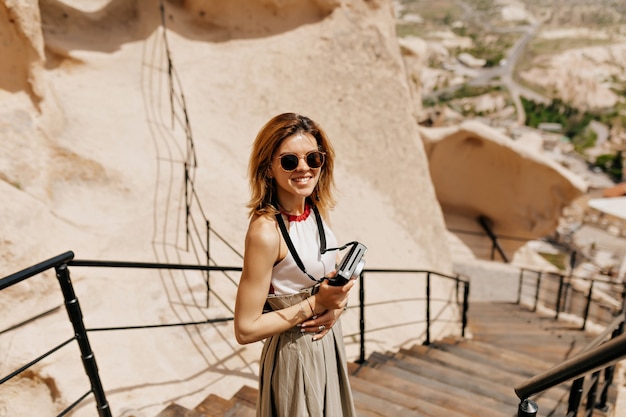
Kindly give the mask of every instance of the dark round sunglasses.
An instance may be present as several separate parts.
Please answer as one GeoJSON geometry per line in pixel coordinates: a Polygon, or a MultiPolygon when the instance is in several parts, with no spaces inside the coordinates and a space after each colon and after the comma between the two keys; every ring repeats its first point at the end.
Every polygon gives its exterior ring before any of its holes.
{"type": "MultiPolygon", "coordinates": [[[[325,153],[320,151],[314,150],[306,153],[303,157],[307,165],[311,168],[320,168],[324,164],[325,160],[325,153]]],[[[278,158],[280,161],[280,165],[283,170],[289,172],[293,171],[297,168],[299,164],[300,158],[297,154],[292,153],[288,153],[280,156],[278,158]]]]}

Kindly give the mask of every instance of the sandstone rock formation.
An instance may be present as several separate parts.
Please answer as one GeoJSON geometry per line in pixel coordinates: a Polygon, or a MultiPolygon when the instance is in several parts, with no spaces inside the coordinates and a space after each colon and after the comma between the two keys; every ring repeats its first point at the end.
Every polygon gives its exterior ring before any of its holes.
{"type": "MultiPolygon", "coordinates": [[[[412,88],[397,41],[391,3],[381,0],[242,0],[232,1],[166,0],[163,28],[157,0],[106,0],[87,2],[75,0],[0,0],[0,56],[12,58],[0,60],[0,190],[0,276],[4,276],[70,249],[81,259],[176,262],[193,263],[198,261],[185,245],[184,165],[188,160],[189,135],[194,138],[196,191],[212,227],[241,252],[247,222],[246,201],[249,193],[245,176],[250,144],[263,122],[281,111],[305,113],[325,127],[336,147],[338,199],[331,221],[341,241],[358,239],[368,245],[367,266],[428,269],[452,273],[452,255],[446,239],[444,217],[434,188],[445,203],[459,207],[440,175],[439,147],[430,149],[430,163],[414,118],[420,93],[412,88]]],[[[238,347],[227,324],[149,332],[111,332],[94,336],[92,341],[114,414],[133,407],[148,416],[156,414],[170,399],[193,407],[210,392],[228,397],[243,384],[255,384],[259,346],[238,347]]],[[[166,323],[227,315],[234,289],[213,276],[211,288],[225,298],[227,306],[201,306],[206,284],[199,277],[131,270],[101,271],[73,268],[73,275],[88,326],[166,323]]],[[[85,382],[74,350],[37,366],[33,375],[19,377],[11,389],[21,393],[19,398],[0,396],[0,409],[13,416],[27,411],[30,400],[59,410],[85,382]]],[[[49,346],[48,339],[68,331],[64,312],[58,309],[38,325],[28,326],[1,340],[2,372],[18,367],[49,346]]],[[[0,294],[2,330],[59,303],[54,277],[50,274],[0,294]]],[[[557,179],[548,163],[537,175],[554,180],[557,198],[548,201],[540,214],[516,212],[514,219],[532,237],[549,230],[566,200],[576,194],[576,187],[557,179]]],[[[372,276],[367,282],[368,293],[393,298],[394,288],[403,295],[413,283],[393,281],[391,277],[372,276]]],[[[391,349],[415,340],[394,329],[378,331],[369,349],[391,349]]],[[[367,324],[384,329],[386,322],[414,314],[399,306],[369,315],[367,324]]],[[[476,131],[469,142],[506,149],[487,131],[476,131]]],[[[218,265],[233,264],[237,258],[219,248],[211,256],[218,265]]],[[[92,402],[78,409],[76,417],[94,415],[92,402]]],[[[450,287],[434,289],[442,299],[450,295],[450,287]]],[[[349,345],[349,356],[354,357],[357,346],[349,345]]],[[[442,327],[434,333],[445,334],[452,330],[442,327]]],[[[346,328],[356,319],[347,314],[346,328]]],[[[468,189],[486,186],[467,182],[468,189]]],[[[514,150],[510,150],[510,161],[517,161],[514,150]]]]}
{"type": "Polygon", "coordinates": [[[0,62],[0,89],[9,92],[15,92],[22,91],[29,95],[35,105],[39,102],[43,93],[40,83],[40,74],[44,60],[44,44],[41,33],[39,8],[36,1],[8,1],[0,4],[0,37],[3,41],[0,45],[0,54],[3,58],[0,62]]]}
{"type": "MultiPolygon", "coordinates": [[[[482,230],[478,220],[483,217],[496,235],[505,236],[513,239],[502,239],[501,243],[510,256],[527,241],[551,234],[556,228],[560,215],[565,207],[587,190],[587,184],[579,178],[536,150],[519,144],[490,127],[476,121],[466,121],[455,127],[439,128],[420,128],[421,136],[425,144],[432,179],[449,229],[465,230],[469,234],[482,230]]],[[[476,238],[460,233],[461,240],[476,238]]],[[[482,247],[473,243],[470,247],[482,247]]]]}
{"type": "MultiPolygon", "coordinates": [[[[266,24],[235,14],[236,8],[217,9],[225,14],[200,13],[201,2],[165,2],[167,31],[160,27],[159,1],[100,2],[101,9],[80,10],[80,2],[39,0],[42,26],[24,3],[4,0],[0,6],[6,16],[23,16],[37,30],[8,45],[2,56],[16,56],[21,73],[15,78],[2,77],[0,136],[5,151],[0,155],[2,240],[0,246],[3,276],[70,249],[81,259],[198,262],[184,248],[184,201],[182,194],[186,139],[180,125],[172,126],[169,87],[183,94],[193,136],[198,165],[194,175],[197,191],[212,226],[241,252],[247,220],[245,205],[248,195],[245,174],[250,145],[261,124],[277,113],[289,110],[307,114],[325,127],[336,146],[338,203],[331,219],[339,239],[366,242],[369,266],[412,267],[451,272],[450,253],[445,242],[443,218],[428,173],[428,165],[411,110],[413,101],[404,77],[390,3],[373,1],[315,2],[236,2],[246,10],[274,9],[291,24],[277,29],[268,11],[266,24]],[[167,79],[166,45],[170,50],[176,77],[172,84],[167,79]],[[46,55],[19,56],[19,51],[33,49],[45,41],[46,55]],[[31,77],[45,87],[33,99],[31,77]],[[45,69],[40,75],[31,70],[31,60],[45,69]]],[[[173,397],[192,406],[211,391],[228,397],[244,383],[254,384],[259,346],[237,347],[228,323],[199,328],[190,333],[183,329],[148,333],[113,332],[91,341],[115,412],[131,406],[152,415],[173,397]]],[[[108,272],[72,268],[87,323],[96,326],[182,321],[229,313],[222,308],[190,307],[189,296],[174,300],[180,280],[132,270],[108,272]]],[[[54,306],[58,299],[54,277],[48,275],[25,288],[11,288],[11,295],[23,293],[18,300],[3,296],[2,329],[19,322],[40,309],[54,306]]],[[[73,350],[38,367],[36,381],[52,381],[60,394],[45,401],[66,405],[80,380],[80,364],[73,350]]],[[[0,340],[4,369],[14,369],[47,345],[38,326],[21,329],[10,341],[0,340]]],[[[233,290],[214,277],[213,288],[233,304],[233,290]]],[[[373,295],[389,288],[388,280],[370,279],[367,288],[373,295]]],[[[370,317],[376,327],[403,312],[384,311],[370,317]]],[[[397,332],[381,331],[377,343],[398,345],[397,332]]],[[[3,407],[17,416],[26,403],[4,398],[3,407]]],[[[211,255],[221,265],[235,262],[219,250],[211,255]]],[[[46,324],[46,331],[60,334],[64,324],[46,324]]],[[[92,403],[80,408],[78,415],[93,415],[92,403]]],[[[62,309],[48,319],[66,323],[62,309]]],[[[202,298],[201,279],[195,290],[202,298]]]]}
{"type": "MultiPolygon", "coordinates": [[[[614,44],[574,48],[555,55],[541,55],[535,58],[532,66],[520,74],[521,78],[531,85],[537,85],[575,107],[586,109],[605,109],[614,107],[624,99],[615,90],[615,85],[624,84],[626,45],[622,35],[614,44]]],[[[553,37],[574,38],[581,35],[576,33],[565,33],[555,30],[545,30],[539,35],[549,40],[553,37]]],[[[602,34],[596,33],[587,34],[588,39],[602,34]]]]}

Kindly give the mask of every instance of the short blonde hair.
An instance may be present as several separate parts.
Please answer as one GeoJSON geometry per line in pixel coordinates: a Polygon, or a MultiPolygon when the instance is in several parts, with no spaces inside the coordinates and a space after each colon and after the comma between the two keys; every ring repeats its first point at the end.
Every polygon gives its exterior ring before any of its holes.
{"type": "Polygon", "coordinates": [[[276,183],[268,174],[272,160],[278,148],[285,139],[297,133],[306,133],[315,138],[319,150],[325,153],[325,162],[321,169],[318,183],[312,195],[315,205],[323,216],[327,216],[328,212],[335,204],[333,195],[334,183],[333,175],[335,152],[326,134],[317,124],[307,117],[294,113],[283,113],[272,118],[263,126],[256,136],[249,161],[248,170],[251,193],[251,198],[247,206],[250,210],[250,215],[277,214],[278,210],[274,205],[274,200],[276,193],[276,183]]]}

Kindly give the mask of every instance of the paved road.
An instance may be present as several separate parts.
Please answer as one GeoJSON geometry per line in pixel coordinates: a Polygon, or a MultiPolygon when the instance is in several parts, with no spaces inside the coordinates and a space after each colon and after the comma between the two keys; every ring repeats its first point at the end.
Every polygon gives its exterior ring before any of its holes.
{"type": "MultiPolygon", "coordinates": [[[[499,66],[489,68],[475,69],[471,71],[463,71],[463,75],[474,77],[466,84],[470,86],[483,86],[492,85],[495,81],[505,86],[509,91],[517,113],[517,123],[521,126],[525,125],[525,112],[520,97],[524,96],[535,101],[546,102],[548,99],[529,89],[518,84],[513,77],[517,63],[531,39],[535,36],[542,22],[536,22],[530,25],[508,28],[495,28],[485,21],[476,17],[476,12],[466,3],[462,1],[457,2],[464,10],[464,20],[472,19],[481,25],[487,32],[499,32],[504,33],[519,32],[523,34],[509,50],[499,66]]],[[[444,95],[453,93],[465,85],[459,84],[445,88],[424,96],[423,99],[434,99],[444,95]]],[[[461,72],[458,67],[454,72],[461,72]]]]}

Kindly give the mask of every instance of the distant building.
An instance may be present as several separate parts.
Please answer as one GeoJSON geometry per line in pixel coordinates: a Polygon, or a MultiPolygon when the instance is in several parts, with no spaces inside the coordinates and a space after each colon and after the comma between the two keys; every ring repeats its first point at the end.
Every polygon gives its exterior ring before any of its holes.
{"type": "Polygon", "coordinates": [[[547,123],[541,123],[538,125],[538,129],[550,132],[561,132],[562,130],[562,125],[559,123],[549,123],[545,122],[547,123]]]}
{"type": "Polygon", "coordinates": [[[468,53],[462,53],[458,55],[457,59],[464,65],[471,68],[480,68],[485,66],[487,60],[483,59],[477,58],[468,53]]]}

